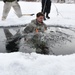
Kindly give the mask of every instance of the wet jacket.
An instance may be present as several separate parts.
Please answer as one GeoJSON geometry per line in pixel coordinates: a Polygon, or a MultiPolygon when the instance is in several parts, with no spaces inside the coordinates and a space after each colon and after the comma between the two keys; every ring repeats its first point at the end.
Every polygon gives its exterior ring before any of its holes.
{"type": "Polygon", "coordinates": [[[19,1],[20,0],[3,0],[4,3],[7,2],[19,1]]]}
{"type": "Polygon", "coordinates": [[[42,22],[41,24],[37,22],[36,18],[34,21],[33,19],[29,25],[28,23],[28,26],[24,29],[24,33],[28,33],[39,32],[44,32],[47,28],[46,24],[42,22]]]}
{"type": "Polygon", "coordinates": [[[25,38],[27,38],[27,40],[26,40],[29,45],[30,43],[30,47],[31,47],[34,48],[32,47],[36,48],[36,53],[47,54],[49,53],[48,48],[46,42],[41,39],[42,35],[42,34],[47,28],[47,26],[42,22],[41,24],[37,22],[36,18],[35,20],[32,20],[30,24],[24,29],[24,33],[29,33],[27,34],[31,36],[25,38]],[[41,34],[39,33],[42,32],[41,34]],[[33,34],[30,34],[31,33],[33,34]]]}

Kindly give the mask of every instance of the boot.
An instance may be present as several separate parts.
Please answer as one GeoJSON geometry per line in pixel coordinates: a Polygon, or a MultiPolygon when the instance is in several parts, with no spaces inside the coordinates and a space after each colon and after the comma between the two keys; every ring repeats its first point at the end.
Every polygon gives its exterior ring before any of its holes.
{"type": "Polygon", "coordinates": [[[48,19],[50,19],[49,14],[47,12],[46,17],[48,19]]]}
{"type": "Polygon", "coordinates": [[[44,14],[44,20],[46,20],[45,13],[44,14]]]}
{"type": "Polygon", "coordinates": [[[46,20],[45,16],[44,19],[45,20],[46,20]]]}

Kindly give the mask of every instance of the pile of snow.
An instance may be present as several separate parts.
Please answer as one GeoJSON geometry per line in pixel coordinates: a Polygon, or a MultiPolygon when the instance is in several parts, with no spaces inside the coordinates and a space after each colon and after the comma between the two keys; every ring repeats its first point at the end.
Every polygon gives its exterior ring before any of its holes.
{"type": "Polygon", "coordinates": [[[48,55],[42,55],[34,53],[28,54],[23,53],[19,52],[17,53],[11,53],[7,54],[9,53],[1,54],[0,55],[0,61],[1,59],[0,64],[0,75],[75,75],[75,59],[74,61],[75,57],[75,54],[62,56],[63,55],[58,56],[48,55]]]}

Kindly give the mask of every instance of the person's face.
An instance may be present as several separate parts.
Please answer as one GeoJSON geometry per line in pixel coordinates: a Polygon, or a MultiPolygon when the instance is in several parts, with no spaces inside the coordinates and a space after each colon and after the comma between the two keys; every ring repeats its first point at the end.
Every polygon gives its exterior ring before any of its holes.
{"type": "Polygon", "coordinates": [[[42,23],[44,18],[44,16],[39,16],[38,18],[37,16],[37,21],[40,23],[42,23]]]}

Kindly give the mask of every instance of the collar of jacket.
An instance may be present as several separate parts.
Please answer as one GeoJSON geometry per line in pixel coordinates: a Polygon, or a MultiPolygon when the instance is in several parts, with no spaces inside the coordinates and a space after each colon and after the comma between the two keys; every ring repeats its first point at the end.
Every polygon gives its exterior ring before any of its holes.
{"type": "Polygon", "coordinates": [[[44,25],[43,21],[42,23],[40,23],[38,22],[36,18],[36,25],[44,25]]]}
{"type": "Polygon", "coordinates": [[[36,18],[35,20],[32,20],[33,23],[38,26],[43,25],[44,25],[43,21],[42,23],[39,23],[36,18]]]}

